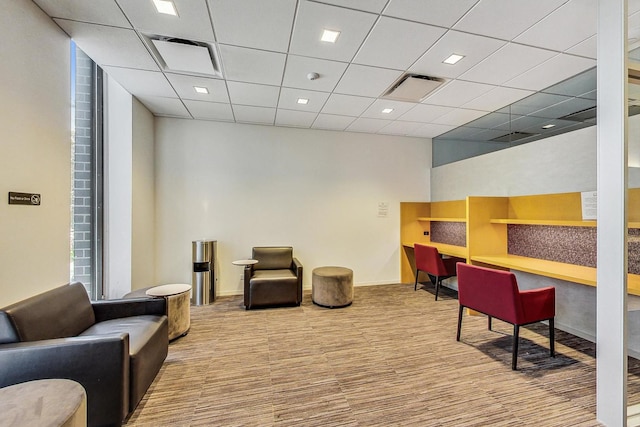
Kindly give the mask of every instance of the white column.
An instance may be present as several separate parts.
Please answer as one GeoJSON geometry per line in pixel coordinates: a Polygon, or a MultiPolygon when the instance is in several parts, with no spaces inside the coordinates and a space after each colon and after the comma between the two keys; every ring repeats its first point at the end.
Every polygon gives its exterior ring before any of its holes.
{"type": "Polygon", "coordinates": [[[626,329],[627,237],[626,195],[627,191],[627,112],[626,106],[627,54],[627,0],[599,0],[598,21],[598,54],[597,63],[598,103],[597,107],[598,161],[597,187],[598,192],[597,271],[597,419],[607,426],[626,426],[627,410],[627,333],[626,329]]]}

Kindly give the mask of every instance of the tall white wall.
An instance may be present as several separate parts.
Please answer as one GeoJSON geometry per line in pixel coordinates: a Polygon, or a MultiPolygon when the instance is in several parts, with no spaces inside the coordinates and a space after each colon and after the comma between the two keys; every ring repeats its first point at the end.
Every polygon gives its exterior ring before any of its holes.
{"type": "Polygon", "coordinates": [[[153,115],[135,97],[133,101],[132,140],[132,189],[131,272],[131,289],[137,289],[155,285],[155,191],[154,120],[153,115]]]}
{"type": "Polygon", "coordinates": [[[70,46],[68,37],[39,9],[30,1],[3,1],[0,16],[0,89],[0,206],[0,307],[66,283],[70,276],[70,193],[71,189],[70,146],[71,137],[70,98],[70,46]],[[7,205],[9,191],[38,193],[42,194],[42,204],[38,206],[7,205]]]}
{"type": "Polygon", "coordinates": [[[161,118],[157,118],[155,132],[156,148],[156,278],[159,283],[191,282],[191,241],[202,239],[218,240],[218,262],[219,268],[218,295],[241,294],[241,268],[232,265],[230,261],[250,257],[253,245],[291,245],[305,268],[304,287],[310,288],[312,268],[324,265],[339,265],[353,268],[356,285],[399,282],[399,201],[428,201],[431,140],[412,138],[161,118]],[[378,217],[379,202],[389,203],[388,217],[378,217]]]}

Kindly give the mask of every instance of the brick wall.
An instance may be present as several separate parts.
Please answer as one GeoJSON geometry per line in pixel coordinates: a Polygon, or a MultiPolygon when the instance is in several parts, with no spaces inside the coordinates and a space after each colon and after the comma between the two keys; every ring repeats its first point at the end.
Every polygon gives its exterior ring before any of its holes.
{"type": "Polygon", "coordinates": [[[92,191],[92,89],[93,83],[92,60],[79,49],[76,49],[75,106],[75,142],[72,149],[73,161],[73,249],[74,263],[72,275],[72,280],[82,282],[91,295],[92,283],[92,220],[91,209],[93,196],[92,191]]]}

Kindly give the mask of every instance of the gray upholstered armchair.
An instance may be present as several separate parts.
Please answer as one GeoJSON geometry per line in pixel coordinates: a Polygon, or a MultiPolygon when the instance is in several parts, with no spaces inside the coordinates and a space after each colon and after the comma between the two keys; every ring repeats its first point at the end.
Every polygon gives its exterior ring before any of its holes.
{"type": "Polygon", "coordinates": [[[302,298],[302,265],[293,255],[293,247],[254,247],[252,251],[252,258],[259,262],[255,264],[246,266],[244,272],[244,304],[246,309],[258,307],[293,305],[300,305],[302,298]]]}

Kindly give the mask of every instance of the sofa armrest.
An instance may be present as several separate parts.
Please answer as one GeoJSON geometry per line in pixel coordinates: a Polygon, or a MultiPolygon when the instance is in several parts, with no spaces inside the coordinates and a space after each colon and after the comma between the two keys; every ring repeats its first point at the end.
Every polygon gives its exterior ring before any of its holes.
{"type": "Polygon", "coordinates": [[[87,393],[87,409],[89,425],[120,425],[129,411],[129,336],[125,333],[96,336],[77,337],[5,344],[0,344],[0,387],[7,386],[31,380],[55,378],[71,379],[81,384],[87,393]]]}
{"type": "Polygon", "coordinates": [[[296,275],[296,278],[297,276],[299,280],[301,280],[303,267],[299,260],[298,259],[294,257],[292,263],[292,270],[294,270],[296,275]]]}
{"type": "Polygon", "coordinates": [[[95,301],[91,303],[94,310],[96,323],[107,320],[142,315],[166,315],[166,302],[165,298],[138,298],[134,299],[127,299],[105,300],[95,301]]]}

